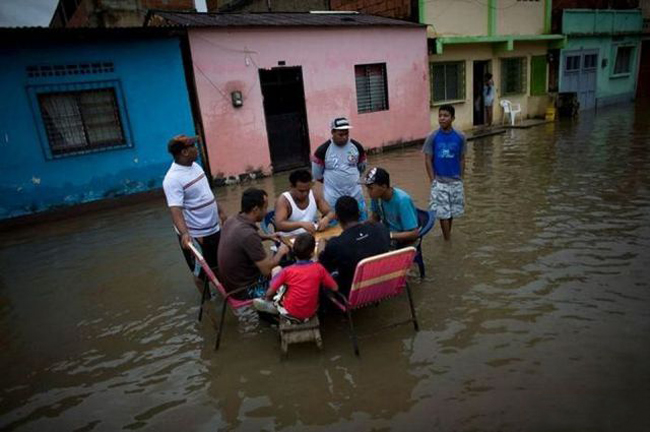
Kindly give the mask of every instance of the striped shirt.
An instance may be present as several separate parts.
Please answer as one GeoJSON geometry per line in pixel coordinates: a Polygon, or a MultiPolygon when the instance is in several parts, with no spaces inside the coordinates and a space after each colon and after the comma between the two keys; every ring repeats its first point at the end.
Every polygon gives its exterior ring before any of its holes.
{"type": "Polygon", "coordinates": [[[184,219],[191,237],[205,237],[218,232],[220,228],[217,203],[203,170],[195,161],[191,166],[180,165],[174,162],[167,172],[163,181],[163,185],[168,207],[182,207],[184,219]]]}

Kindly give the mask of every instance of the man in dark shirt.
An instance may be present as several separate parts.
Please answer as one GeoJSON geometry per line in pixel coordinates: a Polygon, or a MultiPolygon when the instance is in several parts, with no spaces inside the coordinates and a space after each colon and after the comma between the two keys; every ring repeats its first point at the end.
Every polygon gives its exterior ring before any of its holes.
{"type": "Polygon", "coordinates": [[[359,207],[357,201],[349,196],[343,196],[336,201],[335,210],[336,216],[343,229],[342,234],[326,243],[321,241],[318,248],[322,251],[319,256],[320,263],[330,272],[338,271],[337,281],[339,286],[339,292],[348,297],[356,266],[362,259],[390,251],[390,234],[388,229],[382,224],[370,222],[359,223],[359,207]]]}
{"type": "Polygon", "coordinates": [[[244,287],[250,288],[245,292],[239,293],[234,296],[240,299],[262,297],[266,292],[272,270],[289,251],[288,247],[282,243],[275,255],[267,255],[262,243],[263,238],[259,234],[256,223],[262,221],[267,212],[268,202],[267,194],[262,190],[250,188],[243,192],[241,203],[241,211],[237,216],[229,218],[224,225],[219,245],[219,275],[227,292],[244,287]]]}

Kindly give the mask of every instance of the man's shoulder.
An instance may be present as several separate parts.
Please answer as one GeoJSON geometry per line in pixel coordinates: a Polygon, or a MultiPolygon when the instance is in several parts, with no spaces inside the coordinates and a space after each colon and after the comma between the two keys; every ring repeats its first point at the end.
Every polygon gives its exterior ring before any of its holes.
{"type": "Polygon", "coordinates": [[[464,133],[454,128],[452,130],[458,138],[462,140],[462,141],[466,141],[466,137],[464,133]]]}
{"type": "Polygon", "coordinates": [[[361,153],[365,152],[363,145],[359,142],[353,139],[350,139],[350,141],[355,148],[361,153]]]}
{"type": "Polygon", "coordinates": [[[331,140],[327,140],[327,141],[318,146],[315,152],[314,153],[317,157],[324,156],[328,149],[331,144],[331,140]]]}
{"type": "Polygon", "coordinates": [[[412,201],[412,198],[410,194],[404,190],[400,188],[394,186],[394,190],[397,196],[399,201],[403,201],[405,200],[412,201]]]}

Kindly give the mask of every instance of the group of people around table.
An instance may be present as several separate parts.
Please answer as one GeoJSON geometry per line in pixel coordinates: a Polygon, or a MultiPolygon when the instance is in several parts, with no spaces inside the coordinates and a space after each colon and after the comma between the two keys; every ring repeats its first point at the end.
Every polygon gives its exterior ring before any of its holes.
{"type": "MultiPolygon", "coordinates": [[[[390,174],[383,168],[373,167],[366,174],[366,152],[360,143],[350,138],[351,125],[345,117],[338,117],[331,121],[331,139],[319,146],[313,155],[311,171],[304,169],[293,171],[289,177],[289,189],[275,200],[274,233],[268,234],[258,229],[268,212],[269,198],[265,190],[250,188],[242,193],[240,212],[229,218],[218,205],[205,174],[198,164],[198,138],[179,135],[169,140],[168,149],[174,160],[163,181],[163,187],[179,242],[188,265],[194,273],[198,286],[206,276],[189,250],[189,243],[199,246],[208,264],[214,269],[227,292],[238,290],[233,296],[240,299],[254,299],[254,305],[260,311],[276,313],[299,320],[310,319],[318,309],[321,288],[336,290],[348,296],[356,266],[362,259],[414,244],[419,238],[418,214],[411,196],[404,190],[391,185],[390,174]],[[341,235],[327,240],[315,241],[314,234],[337,223],[342,227],[341,235]],[[371,202],[368,210],[361,185],[366,186],[371,202]],[[264,246],[265,240],[275,243],[270,252],[264,246]],[[314,180],[322,183],[322,188],[313,188],[314,180]]],[[[436,212],[445,240],[449,240],[453,218],[462,215],[464,210],[463,174],[466,142],[464,136],[452,127],[455,112],[453,106],[445,105],[439,108],[439,128],[426,138],[423,148],[426,171],[431,183],[430,208],[436,212]]]]}

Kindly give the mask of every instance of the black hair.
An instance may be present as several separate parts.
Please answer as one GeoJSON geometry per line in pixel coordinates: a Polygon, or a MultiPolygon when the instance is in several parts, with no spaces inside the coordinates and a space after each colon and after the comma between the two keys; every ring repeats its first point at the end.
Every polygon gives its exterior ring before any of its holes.
{"type": "Polygon", "coordinates": [[[302,233],[296,237],[293,246],[293,250],[295,255],[297,259],[302,260],[307,260],[311,258],[313,254],[315,247],[315,238],[309,233],[302,233]]]}
{"type": "Polygon", "coordinates": [[[307,183],[311,182],[313,178],[311,172],[305,169],[299,169],[292,172],[289,177],[290,184],[295,187],[298,182],[307,183]]]}
{"type": "Polygon", "coordinates": [[[491,80],[493,76],[492,74],[488,72],[488,73],[485,74],[485,78],[489,80],[490,78],[491,80]]]}
{"type": "Polygon", "coordinates": [[[264,198],[268,195],[264,190],[253,188],[248,188],[243,192],[241,200],[241,212],[245,213],[249,213],[256,207],[262,208],[264,204],[264,198]]]}
{"type": "Polygon", "coordinates": [[[336,201],[335,208],[335,212],[339,221],[342,223],[357,222],[359,219],[360,215],[358,202],[353,197],[349,196],[342,196],[336,201]]]}
{"type": "Polygon", "coordinates": [[[442,111],[446,111],[452,116],[450,117],[455,117],[455,109],[452,105],[448,104],[444,104],[439,107],[439,112],[442,111]]]}

